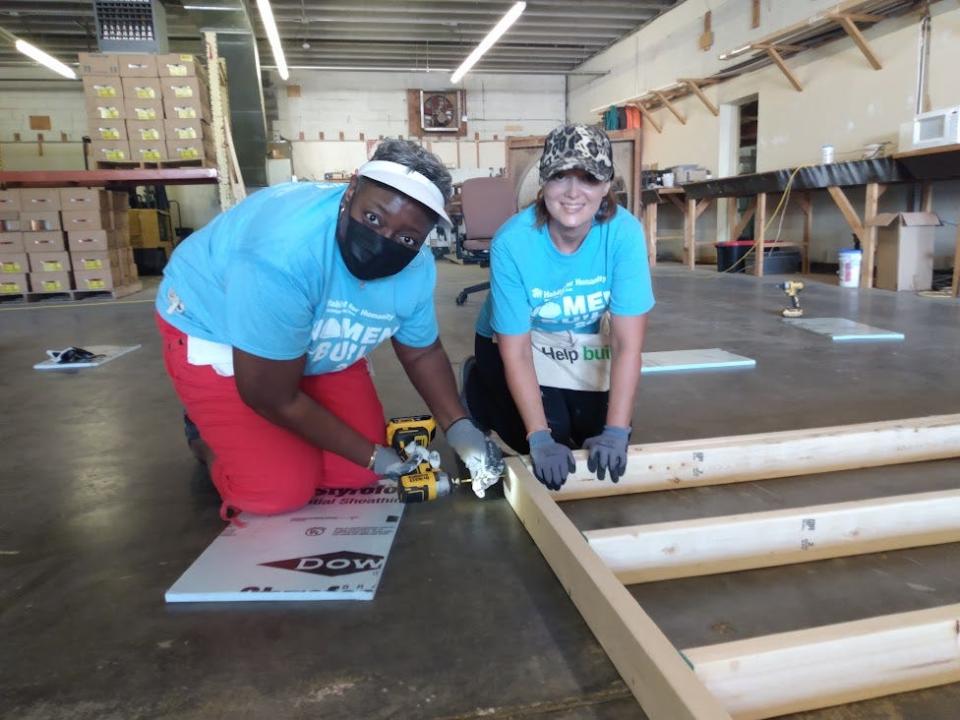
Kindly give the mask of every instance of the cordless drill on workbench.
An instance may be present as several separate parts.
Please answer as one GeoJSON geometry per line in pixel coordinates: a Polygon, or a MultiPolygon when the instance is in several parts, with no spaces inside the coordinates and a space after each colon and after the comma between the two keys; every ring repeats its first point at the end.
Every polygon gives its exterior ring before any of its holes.
{"type": "Polygon", "coordinates": [[[434,438],[436,431],[436,422],[431,415],[418,415],[414,416],[391,418],[388,422],[386,430],[386,442],[404,460],[408,459],[412,452],[418,452],[424,455],[414,472],[401,476],[398,480],[398,498],[405,503],[416,503],[430,501],[450,494],[458,482],[446,473],[438,469],[439,459],[434,452],[436,462],[432,463],[425,452],[413,450],[414,444],[425,449],[434,438]]]}

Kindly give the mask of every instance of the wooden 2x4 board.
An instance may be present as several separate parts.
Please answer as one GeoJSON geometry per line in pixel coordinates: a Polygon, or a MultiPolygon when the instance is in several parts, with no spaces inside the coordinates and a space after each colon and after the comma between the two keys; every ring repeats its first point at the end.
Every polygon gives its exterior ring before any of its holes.
{"type": "MultiPolygon", "coordinates": [[[[960,414],[845,426],[632,447],[627,474],[618,486],[589,479],[584,453],[577,453],[577,470],[563,492],[552,494],[536,480],[522,458],[509,459],[505,488],[508,501],[650,720],[756,720],[960,681],[960,604],[684,650],[676,649],[587,539],[562,511],[556,500],[651,491],[960,457],[960,414]]],[[[832,552],[812,559],[956,541],[960,528],[960,514],[950,511],[960,492],[950,491],[901,497],[841,504],[817,512],[855,515],[861,511],[875,520],[868,538],[859,539],[858,523],[835,532],[832,552]],[[932,518],[943,503],[949,507],[942,523],[924,530],[924,517],[932,518]],[[896,519],[916,513],[916,532],[901,532],[896,519]],[[844,533],[851,542],[848,553],[841,546],[844,533]]],[[[681,576],[756,567],[757,563],[738,564],[736,545],[732,550],[711,548],[712,557],[681,576]]],[[[714,521],[714,530],[780,520],[790,510],[714,521]]],[[[709,520],[674,524],[677,534],[694,529],[709,541],[709,520]]],[[[804,561],[792,547],[779,558],[765,557],[764,566],[804,561]]],[[[815,530],[799,522],[800,535],[815,530]]],[[[670,533],[669,523],[651,530],[670,533]]]]}

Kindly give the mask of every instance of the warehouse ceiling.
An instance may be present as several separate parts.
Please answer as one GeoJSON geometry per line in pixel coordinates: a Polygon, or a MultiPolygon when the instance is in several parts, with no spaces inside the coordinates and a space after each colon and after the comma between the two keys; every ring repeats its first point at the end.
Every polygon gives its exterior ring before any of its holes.
{"type": "MultiPolygon", "coordinates": [[[[452,70],[463,60],[513,3],[509,0],[271,0],[289,66],[411,70],[452,70]]],[[[530,0],[523,16],[478,64],[475,71],[562,73],[573,71],[579,64],[677,4],[681,0],[530,0]]],[[[0,26],[70,63],[78,52],[97,50],[93,8],[91,0],[0,0],[0,26]]],[[[182,0],[178,3],[165,2],[171,52],[199,52],[200,42],[195,13],[186,8],[210,5],[239,5],[245,0],[182,0]]],[[[274,62],[253,2],[251,6],[262,64],[269,66],[274,62]]],[[[0,43],[0,66],[30,64],[8,44],[0,43]]]]}

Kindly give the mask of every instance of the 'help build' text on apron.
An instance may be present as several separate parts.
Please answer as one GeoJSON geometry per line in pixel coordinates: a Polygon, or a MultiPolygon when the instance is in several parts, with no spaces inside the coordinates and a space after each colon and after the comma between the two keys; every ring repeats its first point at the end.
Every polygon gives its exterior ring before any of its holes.
{"type": "Polygon", "coordinates": [[[531,330],[531,341],[534,365],[539,385],[549,387],[587,391],[610,391],[611,346],[608,322],[601,322],[601,333],[591,334],[580,334],[569,331],[554,333],[537,330],[531,330]]]}

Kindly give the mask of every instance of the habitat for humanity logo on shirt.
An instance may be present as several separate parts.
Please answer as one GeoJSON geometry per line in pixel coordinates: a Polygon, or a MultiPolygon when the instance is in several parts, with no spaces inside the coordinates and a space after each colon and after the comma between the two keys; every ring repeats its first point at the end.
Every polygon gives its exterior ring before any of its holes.
{"type": "Polygon", "coordinates": [[[324,361],[335,364],[334,371],[345,369],[374,349],[379,344],[393,335],[399,326],[396,315],[392,313],[375,313],[358,307],[349,301],[330,299],[319,312],[311,333],[311,343],[308,353],[312,362],[324,361]]]}
{"type": "Polygon", "coordinates": [[[597,322],[606,310],[610,302],[611,291],[603,288],[607,281],[606,275],[599,275],[589,278],[577,278],[569,281],[560,288],[551,290],[535,287],[529,291],[534,304],[531,315],[547,324],[580,327],[597,322]]]}

